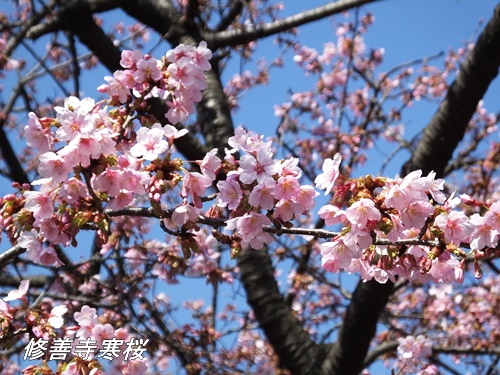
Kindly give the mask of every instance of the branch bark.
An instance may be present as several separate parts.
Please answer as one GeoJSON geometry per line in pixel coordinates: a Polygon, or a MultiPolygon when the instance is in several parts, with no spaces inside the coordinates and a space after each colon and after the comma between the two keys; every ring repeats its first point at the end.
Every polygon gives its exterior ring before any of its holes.
{"type": "Polygon", "coordinates": [[[403,176],[414,170],[421,169],[425,175],[433,169],[438,177],[444,176],[444,172],[458,144],[462,140],[469,122],[476,109],[479,102],[487,91],[489,85],[497,75],[500,64],[500,5],[496,7],[492,17],[480,35],[473,49],[462,64],[456,80],[452,84],[434,116],[426,128],[423,135],[411,157],[404,165],[402,170],[403,176]]]}
{"type": "Polygon", "coordinates": [[[222,47],[242,45],[252,41],[276,34],[329,16],[335,14],[369,3],[377,0],[339,0],[286,18],[281,20],[277,20],[260,26],[252,26],[240,29],[217,32],[202,32],[202,39],[206,41],[210,49],[215,49],[222,47]]]}
{"type": "Polygon", "coordinates": [[[309,334],[304,331],[302,323],[295,317],[283,298],[278,288],[269,256],[266,249],[257,251],[246,248],[238,257],[238,265],[240,269],[241,281],[245,288],[248,302],[252,307],[258,322],[279,358],[281,366],[288,369],[294,374],[312,374],[317,373],[318,365],[317,359],[318,355],[318,346],[310,338],[309,334]]]}

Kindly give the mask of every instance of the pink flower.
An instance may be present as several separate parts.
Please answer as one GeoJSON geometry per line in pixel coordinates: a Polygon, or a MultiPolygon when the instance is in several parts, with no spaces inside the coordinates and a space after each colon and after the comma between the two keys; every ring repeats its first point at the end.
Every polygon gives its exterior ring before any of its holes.
{"type": "Polygon", "coordinates": [[[304,210],[311,210],[315,206],[315,202],[314,198],[320,194],[316,192],[313,187],[308,185],[303,185],[305,186],[300,186],[300,190],[298,194],[295,198],[295,199],[299,204],[303,206],[304,210]]]}
{"type": "Polygon", "coordinates": [[[188,133],[188,129],[182,129],[178,130],[178,129],[171,125],[165,125],[163,128],[164,135],[168,140],[171,145],[173,141],[173,140],[181,137],[188,133]]]}
{"type": "MultiPolygon", "coordinates": [[[[85,105],[80,108],[71,110],[68,110],[62,107],[55,107],[59,109],[57,119],[61,126],[57,129],[56,134],[59,141],[70,141],[74,138],[81,135],[91,135],[96,129],[95,118],[92,114],[87,111],[89,105],[85,105]]],[[[94,104],[92,99],[92,105],[94,104]]]]}
{"type": "Polygon", "coordinates": [[[460,245],[461,242],[471,235],[474,230],[474,228],[467,217],[463,212],[453,211],[448,215],[442,214],[438,215],[434,222],[436,226],[440,228],[444,233],[444,238],[446,243],[453,243],[456,245],[460,245]]]}
{"type": "Polygon", "coordinates": [[[125,375],[142,375],[148,372],[148,366],[145,360],[133,359],[135,360],[127,361],[125,364],[122,370],[122,374],[125,375]]]}
{"type": "Polygon", "coordinates": [[[360,227],[365,227],[368,221],[377,221],[381,219],[381,214],[379,210],[375,207],[375,203],[371,200],[363,198],[358,201],[352,204],[346,211],[346,216],[349,221],[354,225],[360,227]]]}
{"type": "Polygon", "coordinates": [[[18,289],[10,291],[6,297],[2,300],[6,302],[23,298],[26,294],[28,290],[29,286],[29,280],[22,280],[18,289]]]}
{"type": "Polygon", "coordinates": [[[322,207],[321,207],[318,212],[319,216],[324,220],[326,225],[331,225],[336,224],[341,222],[341,221],[345,216],[345,211],[341,210],[336,206],[332,205],[326,205],[322,207]]]}
{"type": "Polygon", "coordinates": [[[159,124],[155,124],[151,129],[144,127],[140,128],[137,132],[137,143],[130,150],[131,154],[136,157],[142,157],[147,160],[155,160],[161,154],[168,150],[169,146],[167,141],[163,139],[163,130],[159,124]]]}
{"type": "Polygon", "coordinates": [[[189,108],[187,108],[185,104],[178,100],[174,96],[172,102],[167,102],[167,105],[170,107],[165,116],[171,124],[176,124],[180,122],[183,122],[187,120],[190,114],[189,108]]]}
{"type": "Polygon", "coordinates": [[[434,213],[434,208],[429,202],[425,201],[415,201],[407,206],[404,210],[401,216],[401,220],[407,229],[414,228],[420,229],[424,225],[427,218],[434,213]]]}
{"type": "Polygon", "coordinates": [[[249,196],[248,203],[254,207],[260,207],[266,210],[271,210],[275,205],[275,200],[276,182],[272,179],[265,179],[262,183],[257,185],[252,191],[249,196]]]}
{"type": "Polygon", "coordinates": [[[146,59],[146,55],[144,59],[139,59],[136,64],[136,70],[133,74],[134,79],[138,84],[146,83],[150,80],[157,81],[162,78],[162,74],[158,66],[157,60],[153,58],[146,59]]]}
{"type": "Polygon", "coordinates": [[[494,202],[490,207],[488,212],[484,215],[487,222],[491,227],[492,229],[498,231],[496,232],[500,232],[500,202],[494,202]]]}
{"type": "Polygon", "coordinates": [[[272,236],[268,233],[263,231],[263,227],[270,224],[270,220],[264,215],[251,212],[234,219],[227,220],[227,229],[232,230],[236,229],[237,235],[241,237],[241,243],[244,248],[249,246],[257,250],[261,249],[265,244],[269,244],[273,242],[272,236]]]}
{"type": "Polygon", "coordinates": [[[174,89],[178,89],[182,86],[187,88],[195,85],[197,78],[198,74],[198,68],[194,65],[190,59],[186,58],[182,58],[169,65],[167,69],[168,77],[168,86],[174,89]]]}
{"type": "Polygon", "coordinates": [[[137,61],[141,59],[143,56],[142,52],[138,50],[130,51],[132,50],[126,50],[122,51],[121,56],[120,65],[125,68],[131,69],[135,69],[137,61]]]}
{"type": "Polygon", "coordinates": [[[95,308],[91,308],[85,304],[79,312],[74,313],[74,318],[80,327],[75,336],[83,339],[86,339],[90,337],[92,329],[98,324],[98,319],[95,308]]]}
{"type": "Polygon", "coordinates": [[[186,172],[184,178],[182,189],[182,196],[186,198],[186,197],[191,196],[193,200],[195,207],[202,208],[202,203],[200,199],[203,195],[207,187],[211,186],[212,180],[204,175],[200,173],[196,172],[186,172]]]}
{"type": "Polygon", "coordinates": [[[256,158],[252,155],[244,155],[240,161],[240,166],[243,170],[240,175],[240,179],[243,183],[250,184],[256,180],[260,183],[277,173],[279,169],[277,163],[273,158],[271,151],[266,149],[260,149],[257,153],[256,158]]]}
{"type": "Polygon", "coordinates": [[[472,215],[469,220],[474,227],[474,229],[470,236],[470,243],[471,249],[476,250],[480,250],[487,246],[493,248],[497,246],[498,242],[499,232],[492,229],[489,223],[490,218],[488,216],[489,210],[483,218],[478,214],[472,215]]]}
{"type": "Polygon", "coordinates": [[[397,183],[390,187],[386,194],[384,203],[387,207],[392,208],[396,208],[401,213],[407,205],[410,200],[407,190],[401,187],[401,185],[397,183]]]}
{"type": "Polygon", "coordinates": [[[424,335],[420,335],[415,338],[414,336],[409,336],[399,339],[399,345],[397,349],[399,368],[404,368],[405,371],[413,371],[423,363],[432,353],[432,344],[430,340],[426,339],[424,335]]]}
{"type": "Polygon", "coordinates": [[[300,185],[298,181],[295,177],[291,176],[283,176],[278,179],[276,186],[276,191],[275,195],[276,199],[283,199],[281,198],[291,199],[295,198],[300,192],[300,185]]]}
{"type": "Polygon", "coordinates": [[[43,239],[44,241],[48,241],[54,244],[66,244],[69,240],[69,236],[59,227],[57,222],[55,218],[49,218],[51,219],[36,220],[33,225],[35,228],[39,228],[39,234],[43,239]]]}
{"type": "Polygon", "coordinates": [[[292,176],[297,178],[298,179],[302,176],[302,171],[299,166],[298,168],[299,159],[297,158],[289,158],[285,160],[279,165],[280,169],[278,173],[282,176],[292,176]]]}
{"type": "Polygon", "coordinates": [[[174,211],[172,215],[172,220],[179,226],[184,224],[188,222],[196,222],[198,218],[199,213],[198,209],[188,204],[184,204],[177,207],[174,211]]]}
{"type": "Polygon", "coordinates": [[[26,231],[22,232],[18,240],[17,244],[21,247],[26,249],[27,258],[34,262],[39,264],[53,266],[58,267],[64,264],[58,258],[54,248],[50,246],[46,247],[43,246],[35,230],[33,228],[30,232],[26,231]]]}
{"type": "Polygon", "coordinates": [[[28,146],[36,148],[42,153],[47,152],[52,149],[54,142],[54,134],[50,130],[50,126],[44,127],[39,119],[32,111],[28,115],[29,118],[28,123],[24,129],[25,131],[25,135],[28,146]]]}
{"type": "Polygon", "coordinates": [[[47,152],[39,156],[39,162],[38,171],[42,177],[47,177],[52,178],[52,181],[56,183],[66,181],[69,173],[73,171],[73,167],[64,159],[58,155],[53,152],[47,152]]]}
{"type": "Polygon", "coordinates": [[[22,232],[18,240],[17,244],[21,247],[26,249],[27,258],[36,263],[44,265],[48,265],[57,267],[63,265],[64,265],[58,258],[53,247],[49,246],[44,248],[35,230],[33,228],[30,232],[26,231],[22,232]]]}
{"type": "Polygon", "coordinates": [[[115,331],[112,325],[108,323],[104,324],[97,323],[91,330],[91,337],[95,340],[97,341],[97,345],[101,347],[103,340],[108,340],[113,338],[115,334],[115,331]]]}
{"type": "Polygon", "coordinates": [[[118,210],[123,208],[127,206],[132,202],[134,198],[133,194],[129,191],[124,189],[121,189],[119,193],[110,200],[107,206],[108,209],[113,210],[118,210]]]}
{"type": "Polygon", "coordinates": [[[346,269],[350,264],[352,259],[360,257],[359,247],[355,244],[345,242],[345,238],[341,236],[337,236],[332,241],[321,244],[321,259],[323,268],[327,271],[332,272],[337,272],[342,269],[346,269]]]}
{"type": "Polygon", "coordinates": [[[436,202],[442,204],[446,201],[446,197],[442,191],[444,188],[444,182],[446,182],[442,179],[435,179],[436,172],[432,171],[431,171],[426,178],[430,183],[429,190],[429,192],[433,198],[436,202]]]}
{"type": "Polygon", "coordinates": [[[174,62],[186,57],[190,58],[191,60],[194,56],[195,52],[195,48],[196,47],[188,45],[180,44],[172,50],[167,51],[166,56],[167,60],[170,62],[174,62]]]}
{"type": "Polygon", "coordinates": [[[46,193],[42,193],[37,191],[25,191],[23,195],[26,199],[24,208],[28,211],[33,212],[34,218],[38,220],[50,218],[54,212],[54,202],[46,193]]]}
{"type": "Polygon", "coordinates": [[[73,177],[62,184],[61,188],[58,193],[59,197],[63,199],[67,202],[71,204],[75,203],[80,198],[86,197],[88,195],[88,191],[86,185],[80,180],[73,177]]]}
{"type": "Polygon", "coordinates": [[[120,103],[126,103],[130,95],[130,89],[124,82],[126,81],[125,78],[128,77],[123,71],[116,71],[113,76],[105,76],[104,79],[109,83],[101,85],[97,88],[98,92],[104,93],[108,94],[110,98],[116,100],[120,103]]]}
{"type": "Polygon", "coordinates": [[[215,180],[216,176],[216,171],[220,168],[221,164],[221,160],[217,156],[217,149],[213,149],[207,153],[203,159],[200,164],[200,168],[203,174],[208,177],[212,180],[215,180]]]}
{"type": "Polygon", "coordinates": [[[372,266],[369,271],[370,275],[378,282],[382,284],[386,284],[388,280],[391,280],[391,282],[395,283],[396,281],[395,277],[392,271],[383,269],[378,267],[372,266]]]}
{"type": "Polygon", "coordinates": [[[235,174],[229,174],[227,179],[217,183],[217,187],[219,191],[218,200],[217,205],[221,207],[225,207],[227,206],[229,210],[233,210],[237,208],[241,201],[243,194],[239,183],[236,178],[238,176],[235,174]]]}
{"type": "Polygon", "coordinates": [[[286,222],[292,220],[296,216],[300,215],[304,211],[304,207],[294,201],[286,199],[282,199],[277,202],[274,210],[273,217],[278,218],[286,222]]]}
{"type": "Polygon", "coordinates": [[[106,168],[103,172],[96,176],[94,175],[91,180],[91,182],[93,189],[103,192],[107,192],[109,196],[116,196],[120,193],[121,187],[120,182],[122,178],[123,172],[115,166],[106,168]]]}
{"type": "Polygon", "coordinates": [[[28,258],[34,262],[43,265],[57,267],[65,265],[58,257],[55,250],[51,245],[46,247],[42,247],[42,250],[38,253],[31,252],[27,251],[28,258]],[[30,254],[33,255],[30,258],[30,254]]]}
{"type": "Polygon", "coordinates": [[[198,47],[196,48],[193,59],[195,64],[200,68],[205,71],[207,71],[211,69],[210,59],[212,58],[212,54],[211,49],[207,48],[207,44],[205,41],[201,41],[198,47]]]}
{"type": "Polygon", "coordinates": [[[81,326],[93,326],[98,323],[97,315],[96,313],[96,309],[90,307],[86,305],[85,305],[81,308],[80,312],[75,312],[74,314],[74,318],[77,323],[81,326]]]}
{"type": "Polygon", "coordinates": [[[325,195],[329,194],[333,188],[334,184],[339,175],[339,167],[342,159],[340,154],[336,153],[333,159],[329,158],[325,159],[322,167],[323,173],[317,176],[315,180],[316,187],[321,190],[325,188],[325,195]]]}

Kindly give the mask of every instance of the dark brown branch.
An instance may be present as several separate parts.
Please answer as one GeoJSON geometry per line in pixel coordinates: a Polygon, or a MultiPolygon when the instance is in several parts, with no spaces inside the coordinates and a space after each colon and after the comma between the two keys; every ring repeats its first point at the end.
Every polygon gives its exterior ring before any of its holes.
{"type": "Polygon", "coordinates": [[[216,49],[221,47],[241,45],[265,37],[289,30],[295,27],[309,23],[344,11],[353,8],[376,1],[377,0],[339,0],[286,18],[281,20],[277,20],[260,26],[248,27],[241,29],[219,32],[202,32],[202,37],[208,44],[211,49],[216,49]]]}
{"type": "Polygon", "coordinates": [[[10,262],[15,258],[22,254],[27,250],[18,246],[13,246],[13,247],[1,254],[0,255],[0,269],[2,269],[6,264],[10,262]]]}
{"type": "Polygon", "coordinates": [[[215,31],[222,31],[227,29],[231,24],[241,13],[243,9],[244,1],[245,0],[233,0],[233,1],[230,8],[226,15],[223,16],[219,23],[215,28],[215,31]]]}
{"type": "Polygon", "coordinates": [[[309,334],[304,331],[302,323],[293,315],[292,310],[288,307],[279,291],[269,257],[266,250],[257,251],[249,249],[245,249],[238,258],[241,280],[245,288],[248,302],[253,309],[256,318],[279,358],[282,366],[288,369],[294,374],[314,374],[318,364],[315,360],[318,354],[317,346],[310,338],[309,334]]]}
{"type": "MultiPolygon", "coordinates": [[[[36,23],[31,26],[27,32],[26,37],[32,39],[36,39],[44,35],[64,29],[63,25],[66,17],[67,17],[66,12],[69,7],[75,6],[75,4],[71,2],[66,2],[65,6],[61,7],[57,12],[53,12],[50,19],[42,23],[36,23]]],[[[120,6],[122,0],[81,0],[77,2],[82,3],[82,6],[88,7],[92,13],[95,13],[107,11],[114,9],[120,6]]],[[[64,3],[56,0],[54,3],[64,3]]]]}
{"type": "Polygon", "coordinates": [[[363,366],[365,368],[369,367],[372,363],[376,361],[379,357],[387,353],[394,352],[392,351],[396,350],[399,344],[397,341],[391,341],[382,344],[378,346],[374,349],[369,352],[365,358],[363,366]]]}
{"type": "Polygon", "coordinates": [[[0,277],[0,285],[5,286],[13,287],[17,288],[22,280],[30,280],[30,287],[41,288],[47,286],[47,282],[53,278],[43,275],[30,276],[26,276],[21,279],[17,277],[13,277],[12,275],[2,274],[0,277]]]}
{"type": "Polygon", "coordinates": [[[468,124],[477,107],[478,103],[484,95],[490,84],[497,75],[500,64],[500,5],[495,8],[494,14],[479,37],[475,46],[461,66],[457,78],[450,87],[438,110],[426,128],[423,135],[410,159],[405,164],[403,168],[403,175],[415,170],[420,169],[426,174],[433,169],[438,177],[442,177],[455,149],[463,137],[468,124]]]}
{"type": "Polygon", "coordinates": [[[88,3],[83,1],[74,0],[66,3],[64,8],[60,11],[65,16],[61,16],[63,28],[72,32],[77,35],[81,42],[87,46],[100,60],[106,67],[111,72],[122,68],[119,63],[121,56],[121,52],[113,43],[113,42],[95,22],[93,18],[93,13],[88,3]]]}
{"type": "Polygon", "coordinates": [[[322,365],[322,374],[332,374],[355,375],[361,372],[364,366],[364,362],[369,346],[370,342],[374,335],[379,318],[392,292],[394,286],[390,281],[385,284],[380,284],[374,280],[366,282],[359,282],[345,316],[343,325],[340,330],[338,340],[328,354],[322,365]]]}
{"type": "Polygon", "coordinates": [[[23,92],[23,87],[20,82],[14,89],[10,96],[9,101],[5,106],[3,110],[3,114],[0,118],[0,148],[3,157],[9,169],[10,178],[14,181],[22,184],[25,183],[29,183],[29,180],[8,138],[4,128],[7,120],[17,99],[23,92]]]}

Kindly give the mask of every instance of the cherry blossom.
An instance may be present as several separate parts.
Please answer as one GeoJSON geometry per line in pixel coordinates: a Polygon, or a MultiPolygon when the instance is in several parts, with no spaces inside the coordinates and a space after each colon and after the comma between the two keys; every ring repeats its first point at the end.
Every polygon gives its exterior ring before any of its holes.
{"type": "Polygon", "coordinates": [[[44,126],[41,121],[36,115],[35,113],[31,112],[28,115],[29,120],[25,128],[25,133],[27,144],[28,146],[33,147],[37,149],[41,152],[47,152],[51,150],[53,146],[54,142],[54,135],[50,129],[50,126],[44,126]]]}
{"type": "Polygon", "coordinates": [[[458,245],[468,237],[473,232],[474,228],[467,217],[463,212],[453,211],[446,215],[442,214],[436,217],[435,221],[435,225],[441,229],[444,233],[444,238],[447,243],[453,243],[458,245]]]}
{"type": "Polygon", "coordinates": [[[73,167],[67,160],[53,152],[49,151],[40,155],[39,159],[39,163],[38,170],[42,177],[49,177],[55,182],[62,182],[67,180],[69,173],[73,171],[73,167]]]}
{"type": "Polygon", "coordinates": [[[274,160],[270,151],[261,148],[257,153],[256,158],[252,155],[244,155],[240,161],[240,166],[243,170],[240,175],[240,179],[243,183],[250,184],[256,180],[258,183],[262,183],[266,179],[277,173],[279,167],[278,166],[276,161],[274,160]]]}
{"type": "Polygon", "coordinates": [[[325,195],[329,194],[333,187],[335,182],[339,175],[339,167],[342,159],[340,154],[336,153],[333,159],[326,158],[324,162],[322,169],[323,173],[317,176],[315,180],[316,187],[321,190],[325,189],[325,195]]]}
{"type": "Polygon", "coordinates": [[[29,288],[29,280],[22,280],[20,283],[19,288],[14,290],[10,291],[7,296],[3,298],[3,301],[7,302],[23,298],[26,294],[29,288]]]}
{"type": "Polygon", "coordinates": [[[150,129],[143,127],[138,130],[137,135],[137,141],[138,143],[133,146],[130,151],[133,156],[138,157],[142,157],[147,160],[153,160],[157,158],[169,148],[167,141],[163,139],[163,130],[159,124],[156,124],[150,129]]]}
{"type": "Polygon", "coordinates": [[[218,202],[217,204],[222,207],[228,207],[228,209],[233,210],[237,208],[241,201],[243,194],[241,189],[240,184],[237,180],[237,174],[233,173],[228,175],[226,180],[217,182],[217,187],[219,191],[218,202]]]}
{"type": "Polygon", "coordinates": [[[348,220],[353,224],[364,228],[369,220],[374,221],[380,220],[381,216],[380,212],[375,208],[374,202],[365,198],[363,198],[351,205],[346,211],[345,215],[348,220]]]}

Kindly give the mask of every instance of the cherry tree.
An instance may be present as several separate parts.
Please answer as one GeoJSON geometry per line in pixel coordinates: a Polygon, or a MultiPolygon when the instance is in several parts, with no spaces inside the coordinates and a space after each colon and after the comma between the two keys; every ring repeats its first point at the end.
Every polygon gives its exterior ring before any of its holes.
{"type": "Polygon", "coordinates": [[[484,108],[481,100],[500,66],[500,7],[496,8],[474,42],[443,55],[429,56],[383,71],[384,48],[367,46],[364,39],[375,19],[367,4],[375,0],[340,0],[290,16],[283,16],[283,4],[267,1],[76,0],[72,1],[12,1],[2,16],[0,145],[4,186],[0,203],[2,233],[0,322],[1,374],[162,374],[166,373],[367,374],[382,371],[403,374],[473,373],[494,375],[500,360],[500,313],[499,265],[500,207],[498,184],[498,116],[484,108]],[[232,121],[246,92],[271,81],[273,71],[289,65],[297,65],[311,81],[311,90],[290,92],[286,101],[273,103],[276,119],[272,135],[262,136],[252,123],[237,125],[232,121]],[[300,43],[300,27],[335,14],[335,37],[319,50],[300,43]],[[377,145],[390,149],[386,163],[408,154],[397,175],[359,173],[377,145]],[[422,101],[436,103],[436,113],[415,137],[404,136],[409,112],[422,101]],[[258,43],[271,36],[278,47],[272,61],[254,61],[258,43]],[[100,78],[95,93],[80,94],[91,74],[100,78]],[[231,71],[237,59],[246,70],[231,71]],[[183,296],[200,290],[199,298],[183,296]]]}

